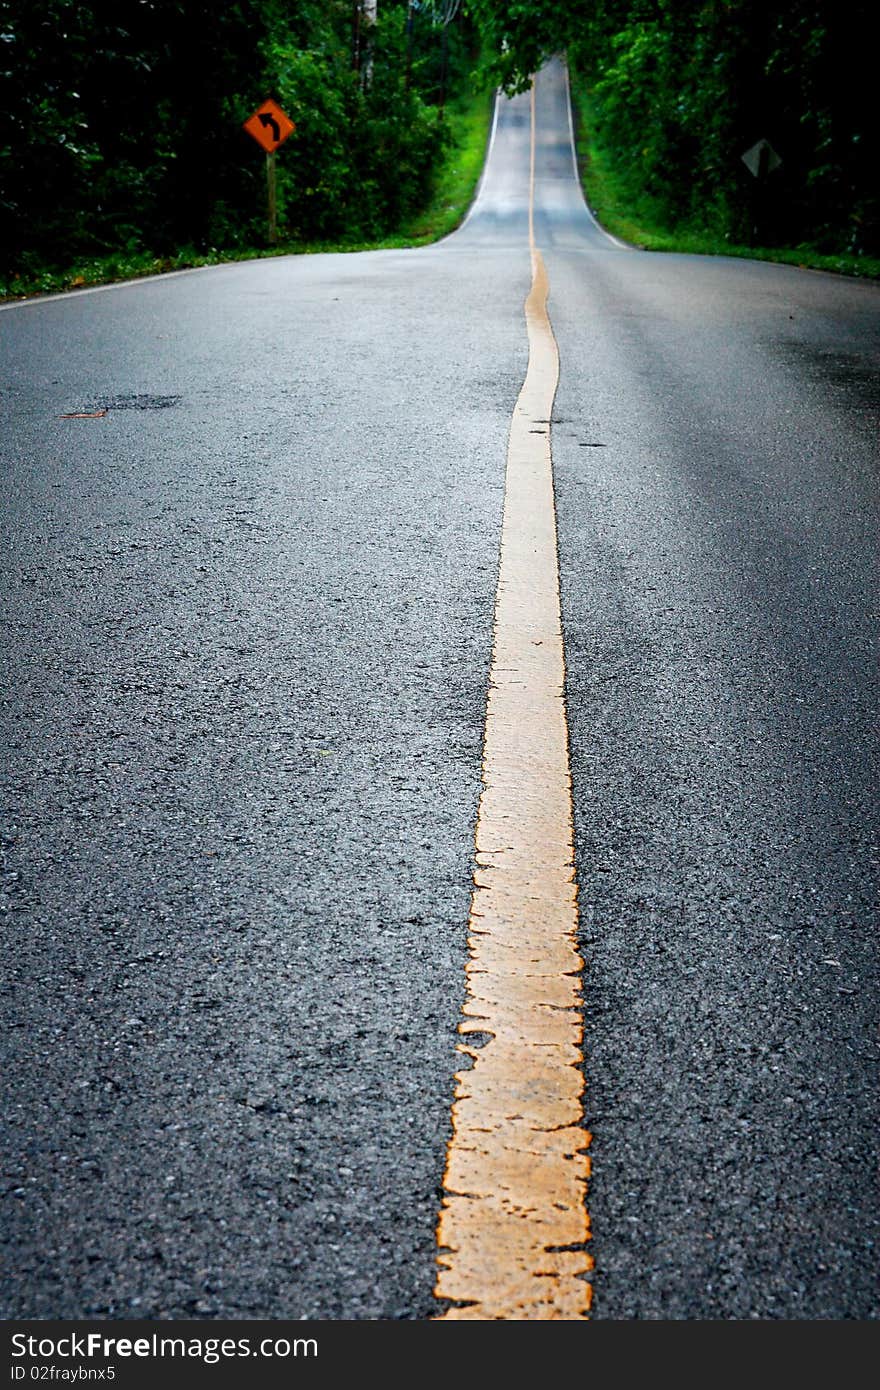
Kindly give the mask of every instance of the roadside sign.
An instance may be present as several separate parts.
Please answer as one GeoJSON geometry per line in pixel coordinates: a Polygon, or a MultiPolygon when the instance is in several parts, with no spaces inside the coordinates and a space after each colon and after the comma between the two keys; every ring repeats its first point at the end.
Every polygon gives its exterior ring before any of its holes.
{"type": "Polygon", "coordinates": [[[761,139],[742,154],[741,159],[754,177],[760,179],[781,166],[782,162],[781,158],[766,139],[761,139]]]}
{"type": "Polygon", "coordinates": [[[295,129],[295,125],[275,102],[269,98],[243,123],[243,127],[267,153],[274,153],[295,129]]]}

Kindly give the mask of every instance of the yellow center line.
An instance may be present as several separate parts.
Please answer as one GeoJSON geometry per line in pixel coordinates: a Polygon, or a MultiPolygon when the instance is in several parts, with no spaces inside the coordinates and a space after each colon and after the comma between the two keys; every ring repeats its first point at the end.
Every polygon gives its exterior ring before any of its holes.
{"type": "Polygon", "coordinates": [[[581,960],[577,947],[577,891],[574,879],[572,813],[550,431],[559,355],[547,312],[548,280],[534,236],[535,108],[532,86],[528,228],[533,282],[524,308],[530,345],[527,375],[515,408],[509,437],[499,579],[483,755],[483,784],[476,831],[476,859],[460,1049],[472,1066],[458,1073],[438,1230],[437,1298],[447,1303],[442,1319],[583,1319],[590,1309],[589,1219],[585,1204],[590,1136],[583,1127],[581,960]]]}

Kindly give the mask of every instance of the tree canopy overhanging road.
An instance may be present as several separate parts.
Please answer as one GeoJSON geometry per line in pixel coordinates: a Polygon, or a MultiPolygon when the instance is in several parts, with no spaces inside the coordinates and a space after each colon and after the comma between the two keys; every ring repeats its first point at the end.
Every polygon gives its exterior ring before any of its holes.
{"type": "Polygon", "coordinates": [[[468,922],[510,425],[530,353],[522,307],[532,282],[529,225],[546,270],[560,376],[550,420],[584,990],[583,1051],[595,1318],[864,1318],[876,1316],[877,369],[880,358],[880,291],[873,285],[757,262],[639,253],[606,236],[584,206],[573,162],[565,70],[555,61],[537,76],[534,97],[501,98],[480,195],[460,231],[429,249],[252,261],[3,309],[4,938],[3,1316],[12,1317],[426,1318],[435,1316],[436,1240],[465,988],[468,922]]]}

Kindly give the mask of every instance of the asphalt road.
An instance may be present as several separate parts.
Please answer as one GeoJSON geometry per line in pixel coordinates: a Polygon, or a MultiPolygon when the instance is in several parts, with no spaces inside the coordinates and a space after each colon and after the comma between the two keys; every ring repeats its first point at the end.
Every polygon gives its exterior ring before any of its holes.
{"type": "MultiPolygon", "coordinates": [[[[2,1315],[38,1317],[429,1318],[434,1312],[434,1234],[453,1089],[508,429],[528,354],[521,306],[528,287],[528,98],[502,103],[480,198],[460,232],[428,250],[251,261],[2,311],[3,900],[2,1315]]],[[[878,287],[772,264],[639,253],[612,241],[591,220],[575,183],[562,72],[553,65],[538,77],[535,233],[546,263],[562,371],[552,425],[586,993],[586,1110],[592,1135],[595,1318],[864,1318],[877,1316],[876,676],[878,287]]]]}

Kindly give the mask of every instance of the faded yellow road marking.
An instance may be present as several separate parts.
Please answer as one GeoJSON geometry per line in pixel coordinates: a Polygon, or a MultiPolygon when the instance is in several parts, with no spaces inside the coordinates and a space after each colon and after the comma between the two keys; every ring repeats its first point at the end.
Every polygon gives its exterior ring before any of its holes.
{"type": "Polygon", "coordinates": [[[592,1269],[585,1198],[589,1167],[582,1101],[581,959],[576,946],[577,911],[555,516],[549,426],[558,377],[558,352],[547,312],[548,278],[534,238],[535,88],[532,92],[529,230],[533,282],[525,306],[529,343],[529,369],[514,412],[509,438],[500,568],[476,842],[477,865],[469,926],[469,958],[460,1050],[472,1060],[472,1068],[458,1073],[438,1233],[438,1298],[450,1302],[443,1319],[582,1319],[589,1313],[591,1289],[584,1276],[592,1269]]]}

